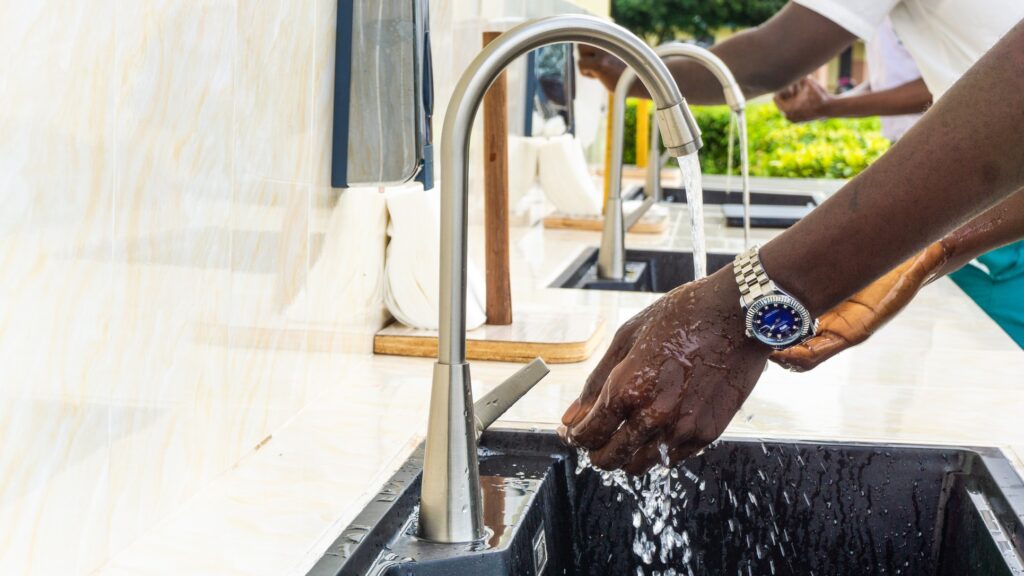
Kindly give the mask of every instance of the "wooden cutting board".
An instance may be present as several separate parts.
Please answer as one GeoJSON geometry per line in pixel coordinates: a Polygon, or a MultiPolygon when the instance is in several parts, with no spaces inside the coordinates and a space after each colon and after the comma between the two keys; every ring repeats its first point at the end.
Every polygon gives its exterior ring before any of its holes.
{"type": "MultiPolygon", "coordinates": [[[[517,311],[512,325],[485,325],[467,332],[466,352],[468,360],[527,362],[538,357],[549,363],[573,363],[588,359],[600,343],[604,334],[605,322],[598,314],[585,312],[572,313],[517,311]]],[[[437,331],[417,329],[395,322],[375,334],[373,351],[377,354],[422,357],[436,357],[438,348],[437,331]]]]}
{"type": "MultiPolygon", "coordinates": [[[[570,216],[555,212],[543,219],[544,228],[581,230],[590,231],[603,231],[603,216],[570,216]]],[[[629,229],[629,233],[648,234],[660,234],[668,228],[668,214],[647,214],[642,217],[629,229]]]]}

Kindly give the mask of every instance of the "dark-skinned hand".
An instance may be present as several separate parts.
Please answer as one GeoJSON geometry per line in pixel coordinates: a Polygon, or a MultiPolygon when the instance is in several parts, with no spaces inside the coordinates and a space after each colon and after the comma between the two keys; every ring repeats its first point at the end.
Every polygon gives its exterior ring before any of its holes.
{"type": "Polygon", "coordinates": [[[624,324],[615,336],[611,346],[588,379],[583,392],[563,415],[564,435],[569,442],[589,450],[592,463],[603,469],[622,469],[637,475],[661,461],[660,446],[664,445],[672,463],[694,455],[720,436],[749,394],[763,370],[771,349],[745,336],[738,290],[730,266],[702,281],[686,284],[667,294],[624,324]]]}
{"type": "Polygon", "coordinates": [[[771,360],[788,369],[800,372],[810,370],[839,353],[865,341],[905,308],[918,293],[921,288],[937,276],[948,259],[946,248],[940,242],[931,245],[927,248],[820,317],[817,334],[803,343],[783,351],[773,352],[771,360]]]}
{"type": "Polygon", "coordinates": [[[615,56],[599,48],[583,44],[579,44],[578,49],[577,66],[580,73],[584,76],[599,80],[609,92],[614,92],[616,84],[619,78],[625,69],[625,64],[615,56]]]}
{"type": "Polygon", "coordinates": [[[798,123],[816,120],[827,116],[827,109],[829,102],[834,98],[819,82],[807,76],[792,85],[776,93],[773,98],[774,103],[790,122],[798,123]]]}

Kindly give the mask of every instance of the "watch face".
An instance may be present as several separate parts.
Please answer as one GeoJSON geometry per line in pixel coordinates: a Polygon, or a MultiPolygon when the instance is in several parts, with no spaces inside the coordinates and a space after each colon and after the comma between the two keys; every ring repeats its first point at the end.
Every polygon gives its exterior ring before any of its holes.
{"type": "Polygon", "coordinates": [[[773,347],[784,347],[800,341],[809,331],[811,321],[807,312],[803,310],[795,300],[786,296],[770,296],[755,301],[750,307],[747,314],[748,326],[753,336],[757,339],[773,347]]]}

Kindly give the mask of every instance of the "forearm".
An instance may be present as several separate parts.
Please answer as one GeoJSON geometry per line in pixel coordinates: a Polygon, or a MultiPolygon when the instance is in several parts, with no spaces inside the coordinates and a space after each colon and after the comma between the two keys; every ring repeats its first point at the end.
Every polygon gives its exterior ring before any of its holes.
{"type": "Polygon", "coordinates": [[[1021,189],[1002,202],[951,233],[941,240],[948,258],[941,268],[934,274],[934,278],[942,277],[961,268],[972,260],[985,253],[1016,241],[1024,239],[1024,189],[1021,189]]]}
{"type": "MultiPolygon", "coordinates": [[[[826,63],[854,40],[853,35],[827,18],[802,6],[790,3],[768,21],[756,28],[742,32],[710,49],[727,65],[748,98],[774,92],[796,81],[826,63]]],[[[724,103],[723,91],[715,76],[697,62],[681,59],[674,59],[667,62],[669,69],[689,103],[700,105],[724,103]]],[[[645,98],[648,94],[640,83],[635,83],[631,95],[645,98]]]]}
{"type": "Polygon", "coordinates": [[[1024,24],[1018,24],[956,84],[890,151],[802,221],[762,248],[761,257],[766,269],[782,287],[804,302],[814,314],[820,315],[917,252],[1024,187],[1024,110],[1019,103],[1019,94],[1024,93],[1024,24]]]}
{"type": "Polygon", "coordinates": [[[822,115],[828,117],[844,117],[848,118],[872,116],[885,116],[920,113],[924,112],[932,103],[932,95],[921,78],[896,87],[879,91],[867,91],[852,95],[846,95],[832,98],[826,102],[822,111],[822,115]]]}

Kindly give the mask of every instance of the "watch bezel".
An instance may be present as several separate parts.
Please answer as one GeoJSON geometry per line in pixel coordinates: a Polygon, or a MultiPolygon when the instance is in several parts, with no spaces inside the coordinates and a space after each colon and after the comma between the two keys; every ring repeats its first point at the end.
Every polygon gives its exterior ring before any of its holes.
{"type": "Polygon", "coordinates": [[[747,307],[745,319],[745,324],[747,335],[763,343],[776,349],[784,349],[802,342],[814,334],[815,324],[806,308],[796,299],[786,294],[772,294],[758,298],[747,307]],[[767,339],[759,332],[754,329],[754,319],[759,311],[771,304],[783,304],[795,310],[801,319],[801,331],[783,340],[767,339]]]}

